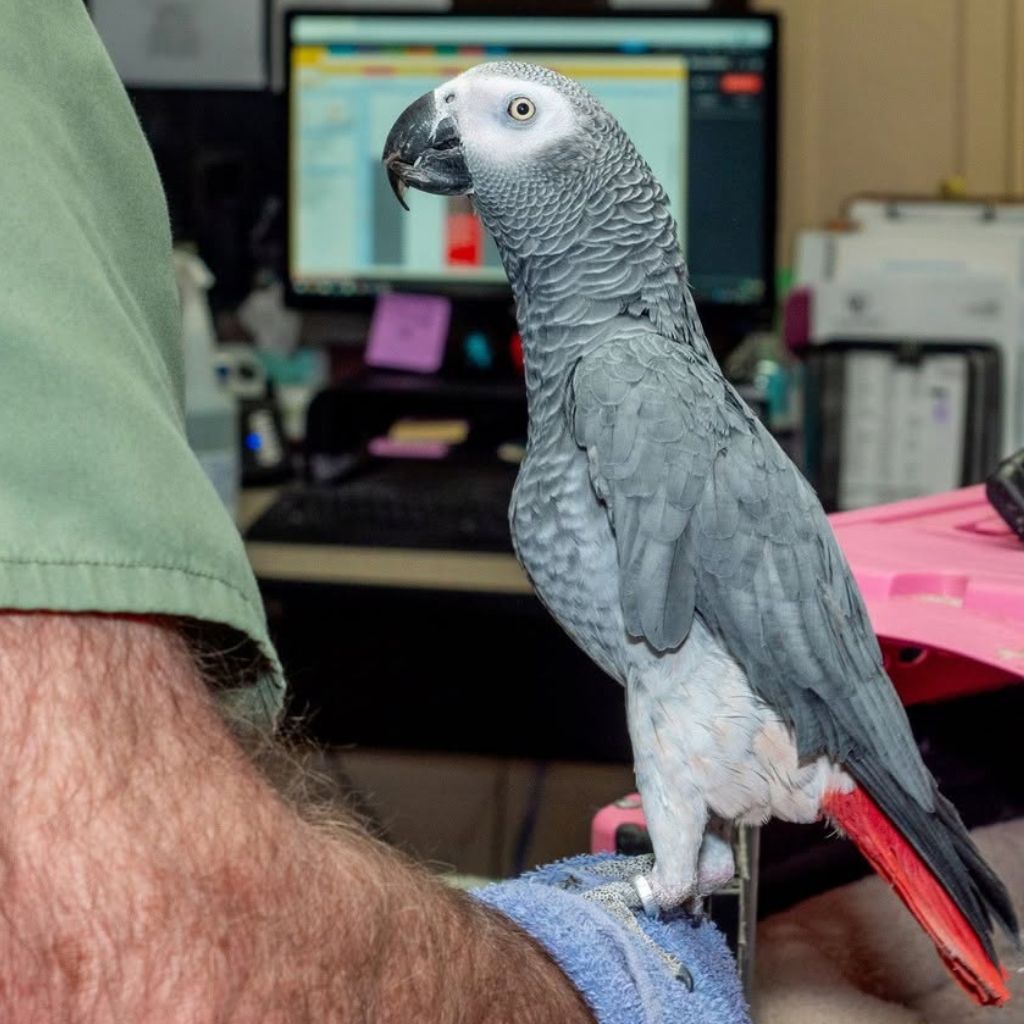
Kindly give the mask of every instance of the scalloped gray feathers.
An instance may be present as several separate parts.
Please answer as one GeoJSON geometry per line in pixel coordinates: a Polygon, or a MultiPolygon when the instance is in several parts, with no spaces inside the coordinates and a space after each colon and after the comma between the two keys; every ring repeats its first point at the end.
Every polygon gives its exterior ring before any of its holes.
{"type": "MultiPolygon", "coordinates": [[[[532,64],[498,63],[475,71],[552,84],[572,100],[579,128],[538,159],[508,167],[466,149],[478,210],[498,244],[515,296],[524,345],[530,417],[528,515],[521,510],[513,525],[544,521],[544,481],[564,470],[567,443],[586,455],[592,488],[581,487],[576,502],[599,504],[607,514],[617,554],[619,603],[627,632],[660,653],[685,643],[696,615],[741,666],[753,691],[791,727],[802,759],[826,755],[862,783],[941,879],[989,947],[989,912],[1012,927],[1013,913],[1004,889],[978,855],[951,805],[942,799],[919,755],[906,715],[882,664],[882,657],[856,585],[813,490],[725,379],[710,352],[686,280],[685,265],[666,195],[617,122],[577,84],[532,64]]],[[[573,634],[600,664],[608,665],[607,640],[593,624],[573,634]]],[[[519,537],[516,545],[543,554],[544,537],[519,537]]]]}
{"type": "Polygon", "coordinates": [[[567,424],[589,459],[595,496],[607,509],[618,551],[620,601],[627,630],[662,652],[685,641],[695,614],[700,614],[746,671],[752,686],[794,729],[802,757],[826,753],[843,762],[858,750],[879,757],[923,809],[934,807],[933,785],[919,758],[902,708],[882,670],[881,656],[857,590],[813,491],[723,377],[710,352],[686,283],[685,265],[666,194],[615,119],[577,84],[546,69],[517,62],[496,62],[471,72],[553,85],[569,98],[582,127],[535,160],[508,166],[467,150],[478,209],[497,242],[513,287],[526,350],[532,457],[543,456],[545,443],[567,424]]]}
{"type": "Polygon", "coordinates": [[[588,453],[595,497],[606,505],[618,548],[620,598],[627,630],[661,652],[685,641],[695,613],[703,617],[746,671],[752,686],[795,730],[799,752],[808,759],[825,752],[843,763],[858,751],[877,757],[923,809],[934,807],[933,785],[918,756],[905,714],[882,668],[880,653],[855,585],[814,493],[722,375],[710,352],[686,283],[685,265],[666,194],[617,122],[581,86],[546,69],[517,62],[497,62],[474,71],[556,86],[569,98],[584,129],[574,133],[538,160],[510,167],[479,159],[468,149],[478,208],[499,246],[517,298],[517,313],[527,349],[527,383],[531,408],[531,441],[535,454],[566,413],[577,444],[588,453]]]}
{"type": "Polygon", "coordinates": [[[881,654],[860,594],[816,496],[785,454],[712,364],[693,358],[677,342],[644,332],[625,333],[580,360],[573,375],[566,408],[575,439],[587,452],[596,498],[606,505],[618,550],[621,601],[627,630],[661,652],[684,643],[698,614],[744,670],[752,689],[792,727],[801,758],[811,760],[823,753],[844,766],[883,808],[951,893],[993,958],[990,917],[994,915],[1009,934],[1015,934],[1016,920],[1004,887],[975,849],[954,808],[939,793],[917,750],[903,706],[884,670],[881,654]]]}
{"type": "Polygon", "coordinates": [[[702,332],[693,333],[694,315],[685,286],[686,271],[666,194],[617,121],[578,84],[545,68],[517,62],[495,62],[478,66],[471,74],[501,76],[555,87],[568,97],[585,131],[575,133],[549,148],[544,159],[503,165],[466,146],[465,157],[474,182],[473,202],[496,242],[517,301],[517,314],[522,330],[552,325],[596,326],[621,313],[644,318],[670,337],[684,337],[711,356],[702,332]]]}
{"type": "Polygon", "coordinates": [[[573,375],[567,409],[577,443],[587,451],[596,494],[607,506],[618,550],[621,598],[627,630],[662,652],[684,643],[697,613],[743,667],[753,688],[794,728],[801,757],[809,759],[825,752],[843,764],[859,754],[880,760],[924,809],[934,809],[933,785],[917,754],[903,708],[883,671],[881,655],[861,599],[816,496],[785,455],[711,362],[693,358],[677,343],[653,333],[624,334],[580,360],[573,375]]]}

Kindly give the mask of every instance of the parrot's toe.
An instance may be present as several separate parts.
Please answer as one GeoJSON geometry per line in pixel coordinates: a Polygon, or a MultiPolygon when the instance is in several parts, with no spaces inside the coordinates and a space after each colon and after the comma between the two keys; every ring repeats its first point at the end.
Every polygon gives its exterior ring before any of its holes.
{"type": "Polygon", "coordinates": [[[700,923],[706,915],[708,898],[732,880],[734,873],[731,869],[709,874],[701,873],[695,881],[682,884],[664,884],[657,879],[656,872],[635,877],[631,880],[640,905],[647,915],[654,918],[673,917],[683,914],[694,919],[694,923],[700,923]]]}
{"type": "Polygon", "coordinates": [[[703,839],[698,860],[698,874],[696,892],[700,897],[709,896],[733,880],[736,872],[735,857],[732,844],[723,837],[708,830],[703,839]]]}
{"type": "Polygon", "coordinates": [[[708,903],[706,897],[698,894],[696,894],[689,899],[683,906],[683,911],[691,920],[692,925],[696,927],[703,923],[708,917],[708,903]]]}
{"type": "Polygon", "coordinates": [[[689,991],[693,992],[694,984],[692,974],[679,958],[661,948],[642,928],[637,919],[636,912],[645,908],[636,881],[646,877],[640,874],[631,881],[619,879],[593,889],[584,894],[585,898],[598,904],[652,951],[675,978],[689,991]]]}

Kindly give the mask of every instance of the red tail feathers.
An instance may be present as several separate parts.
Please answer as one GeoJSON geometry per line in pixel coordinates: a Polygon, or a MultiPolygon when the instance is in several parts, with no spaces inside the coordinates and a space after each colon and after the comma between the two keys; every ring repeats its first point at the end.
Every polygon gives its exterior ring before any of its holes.
{"type": "Polygon", "coordinates": [[[941,884],[893,824],[862,789],[857,788],[848,794],[826,792],[822,809],[856,844],[875,870],[886,879],[934,942],[941,957],[960,985],[980,1004],[1002,1005],[1009,997],[1005,971],[990,959],[974,931],[941,884]]]}

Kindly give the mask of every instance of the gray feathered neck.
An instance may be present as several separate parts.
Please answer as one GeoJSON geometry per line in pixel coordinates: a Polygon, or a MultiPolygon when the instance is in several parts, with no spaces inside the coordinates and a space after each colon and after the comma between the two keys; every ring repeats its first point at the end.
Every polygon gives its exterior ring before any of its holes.
{"type": "Polygon", "coordinates": [[[560,90],[574,105],[582,129],[571,139],[552,147],[541,158],[511,172],[485,164],[471,166],[475,187],[475,205],[498,246],[515,298],[528,361],[546,360],[545,343],[571,347],[574,337],[583,344],[609,322],[625,316],[650,325],[660,334],[691,345],[703,353],[706,345],[686,283],[686,268],[666,193],[615,119],[581,86],[542,67],[503,61],[489,66],[494,73],[523,80],[539,80],[560,90]]]}

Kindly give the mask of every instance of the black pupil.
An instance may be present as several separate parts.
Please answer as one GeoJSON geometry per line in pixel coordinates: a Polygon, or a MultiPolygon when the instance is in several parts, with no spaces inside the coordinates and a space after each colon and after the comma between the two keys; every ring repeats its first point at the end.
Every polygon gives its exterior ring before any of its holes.
{"type": "Polygon", "coordinates": [[[525,116],[529,114],[530,110],[529,104],[525,101],[519,101],[516,105],[516,112],[521,116],[525,116]]]}

